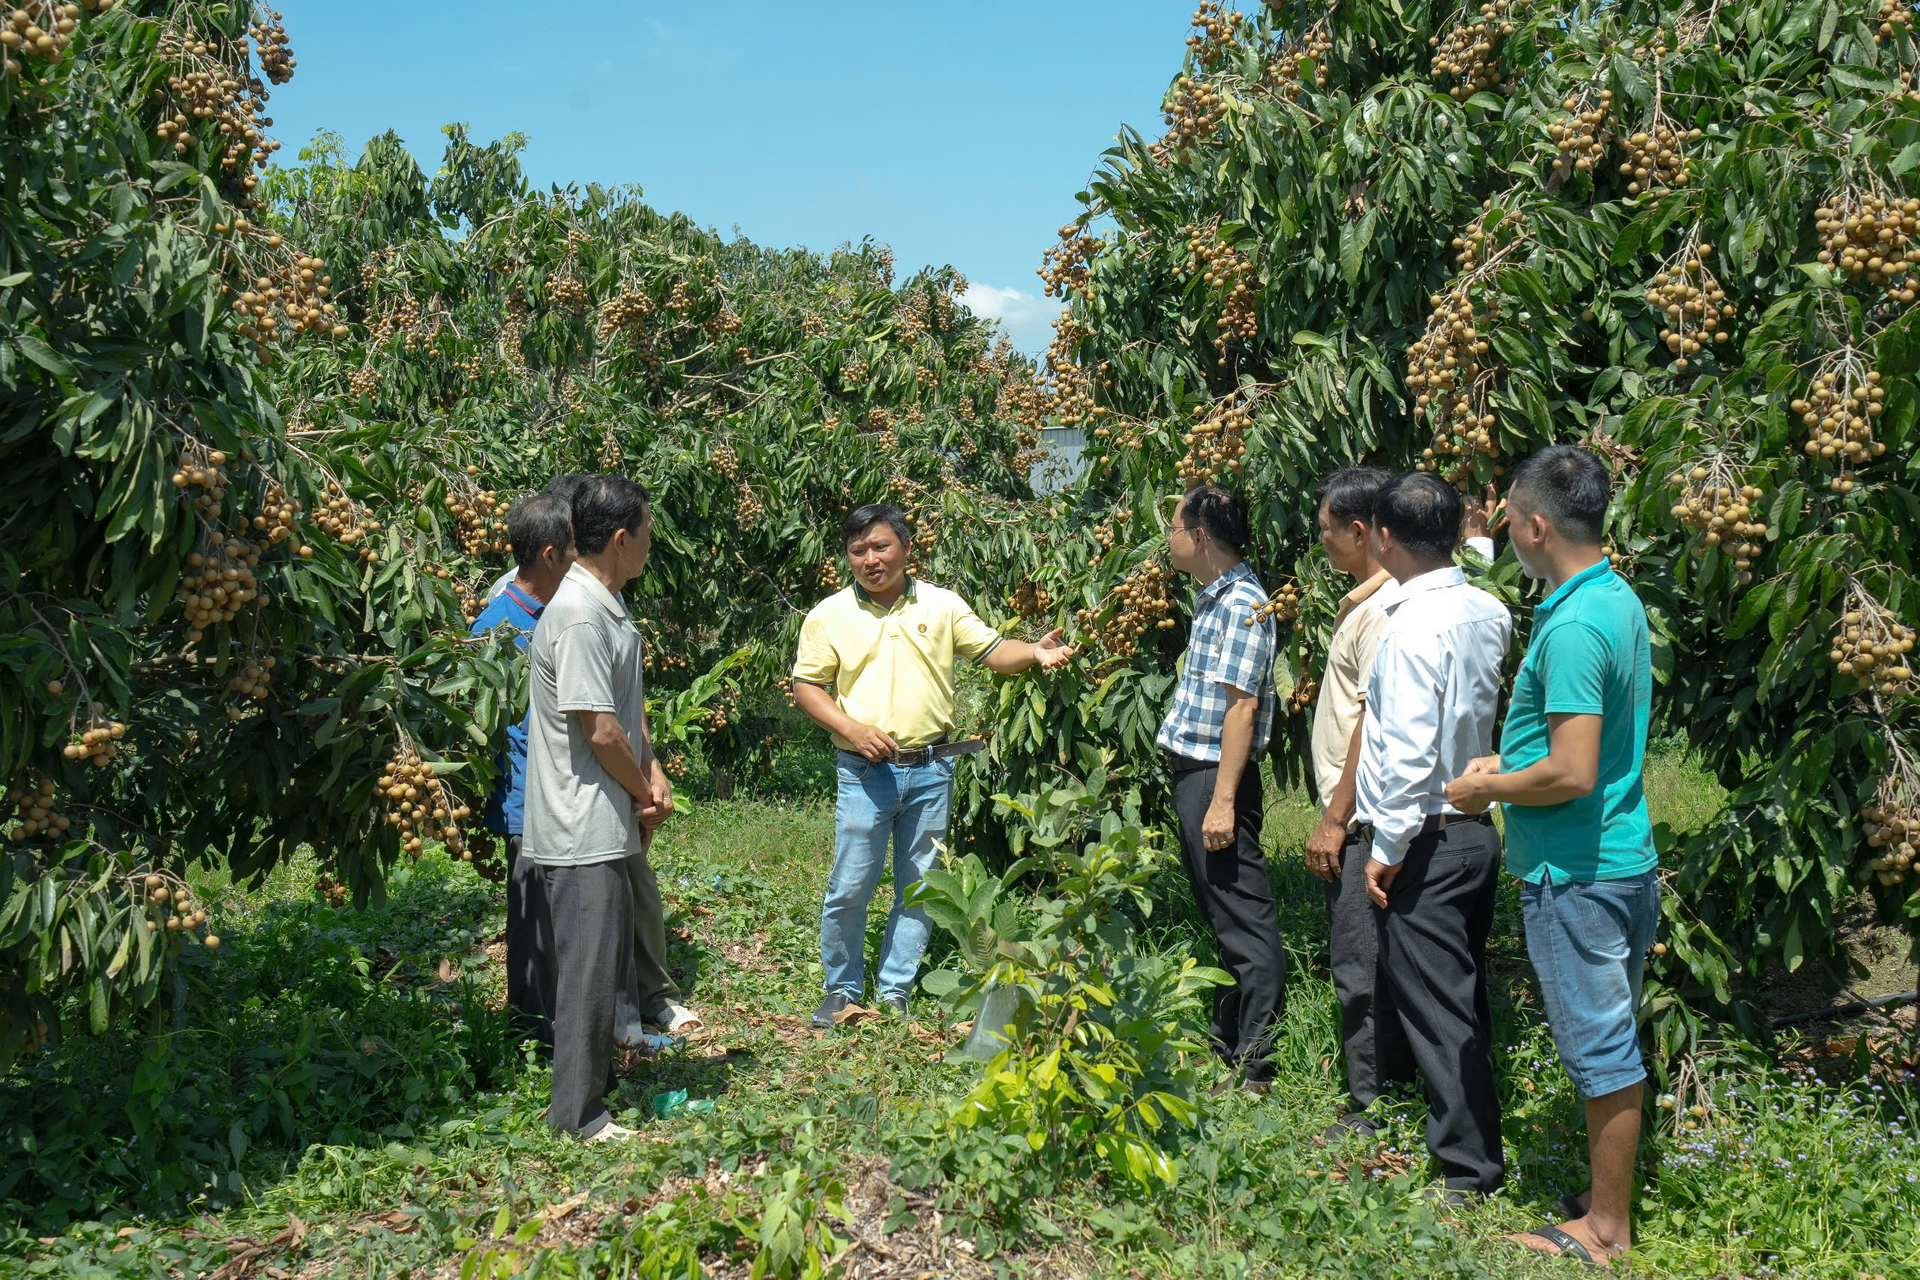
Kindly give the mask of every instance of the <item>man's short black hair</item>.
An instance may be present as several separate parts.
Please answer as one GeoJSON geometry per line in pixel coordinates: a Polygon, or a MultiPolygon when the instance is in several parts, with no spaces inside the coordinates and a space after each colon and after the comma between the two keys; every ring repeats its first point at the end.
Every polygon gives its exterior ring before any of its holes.
{"type": "Polygon", "coordinates": [[[556,496],[570,509],[574,497],[583,485],[595,477],[581,473],[561,473],[554,476],[547,487],[546,492],[556,496]]]}
{"type": "Polygon", "coordinates": [[[1372,526],[1390,531],[1398,543],[1417,558],[1428,561],[1449,559],[1457,543],[1463,514],[1462,498],[1452,485],[1432,472],[1415,471],[1399,474],[1375,493],[1372,526]]]}
{"type": "Polygon", "coordinates": [[[898,506],[886,503],[870,503],[856,508],[845,517],[842,527],[843,549],[877,524],[886,523],[904,545],[911,541],[909,526],[904,513],[898,506]]]}
{"type": "Polygon", "coordinates": [[[575,492],[571,505],[571,522],[576,549],[582,555],[596,555],[605,550],[616,530],[624,529],[637,536],[651,502],[647,490],[640,484],[621,476],[599,475],[590,477],[575,492]]]}
{"type": "Polygon", "coordinates": [[[1231,546],[1236,553],[1243,552],[1250,540],[1248,510],[1244,498],[1232,491],[1215,486],[1199,486],[1188,491],[1176,509],[1176,517],[1204,529],[1213,541],[1231,546]]]}
{"type": "Polygon", "coordinates": [[[507,523],[508,540],[518,567],[523,569],[536,561],[549,545],[563,554],[573,545],[571,505],[550,492],[539,492],[523,497],[509,512],[507,523]]]}
{"type": "Polygon", "coordinates": [[[1591,452],[1573,445],[1562,444],[1547,447],[1525,458],[1515,470],[1510,492],[1524,490],[1529,506],[1540,513],[1562,536],[1581,545],[1600,546],[1604,539],[1605,518],[1610,498],[1611,478],[1606,465],[1591,452]]]}
{"type": "Polygon", "coordinates": [[[1320,481],[1316,494],[1318,503],[1327,507],[1330,518],[1336,526],[1344,527],[1356,521],[1371,525],[1373,518],[1374,503],[1378,491],[1393,480],[1392,474],[1381,468],[1365,466],[1346,466],[1335,470],[1320,481]]]}

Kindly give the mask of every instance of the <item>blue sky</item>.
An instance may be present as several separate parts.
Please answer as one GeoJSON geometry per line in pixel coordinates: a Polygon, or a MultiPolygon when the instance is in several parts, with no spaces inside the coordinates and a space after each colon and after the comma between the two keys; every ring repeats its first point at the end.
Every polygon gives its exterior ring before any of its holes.
{"type": "Polygon", "coordinates": [[[1056,301],[1040,297],[1039,255],[1077,210],[1074,199],[1122,122],[1157,136],[1159,97],[1179,65],[1193,0],[1030,0],[1026,3],[709,3],[434,3],[429,0],[278,0],[298,63],[295,79],[273,91],[271,112],[288,160],[322,127],[339,131],[353,157],[373,134],[394,127],[430,174],[442,155],[441,125],[465,120],[478,142],[518,129],[532,139],[522,162],[536,183],[639,184],[650,204],[765,244],[823,249],[870,234],[894,247],[900,270],[950,262],[975,284],[967,301],[1004,319],[1017,345],[1034,352],[1045,346],[1056,301]]]}

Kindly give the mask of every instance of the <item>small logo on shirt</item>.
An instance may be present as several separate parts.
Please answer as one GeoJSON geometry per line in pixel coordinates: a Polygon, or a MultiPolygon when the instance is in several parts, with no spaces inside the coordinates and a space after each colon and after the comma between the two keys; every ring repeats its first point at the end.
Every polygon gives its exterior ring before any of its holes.
{"type": "Polygon", "coordinates": [[[923,622],[918,625],[918,631],[923,634],[927,632],[927,624],[923,622]]]}

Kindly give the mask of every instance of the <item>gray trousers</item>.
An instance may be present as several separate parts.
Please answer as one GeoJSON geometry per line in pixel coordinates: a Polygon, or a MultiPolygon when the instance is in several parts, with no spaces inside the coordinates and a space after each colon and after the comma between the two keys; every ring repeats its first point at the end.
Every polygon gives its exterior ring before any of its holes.
{"type": "Polygon", "coordinates": [[[554,946],[545,893],[545,882],[538,865],[520,857],[522,836],[512,835],[504,837],[509,871],[506,887],[507,915],[505,933],[507,1002],[514,1014],[514,1025],[518,1040],[534,1039],[543,1053],[551,1053],[553,1043],[552,1012],[546,993],[551,989],[554,946]]]}
{"type": "Polygon", "coordinates": [[[1364,828],[1350,832],[1342,849],[1341,874],[1325,885],[1329,922],[1329,964],[1341,1018],[1342,1047],[1352,1110],[1363,1111],[1392,1085],[1413,1080],[1413,1063],[1380,968],[1376,911],[1366,891],[1366,866],[1370,855],[1371,831],[1364,828]]]}
{"type": "Polygon", "coordinates": [[[611,1121],[603,1100],[614,1084],[615,1012],[623,974],[631,974],[633,942],[632,893],[622,859],[581,866],[539,866],[554,951],[548,1007],[553,1011],[553,1068],[548,1122],[554,1129],[590,1137],[611,1121]]]}
{"type": "Polygon", "coordinates": [[[616,1010],[616,1038],[622,1043],[635,1043],[645,1023],[666,1024],[669,1004],[680,1000],[682,993],[667,971],[667,940],[664,908],[657,881],[645,849],[628,855],[621,863],[632,903],[633,942],[630,967],[621,979],[616,1010]]]}

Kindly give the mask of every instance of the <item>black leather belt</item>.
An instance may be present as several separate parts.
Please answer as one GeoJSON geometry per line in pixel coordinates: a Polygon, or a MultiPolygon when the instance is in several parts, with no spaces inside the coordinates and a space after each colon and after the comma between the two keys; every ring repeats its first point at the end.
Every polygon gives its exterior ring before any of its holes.
{"type": "Polygon", "coordinates": [[[957,742],[938,743],[916,748],[898,750],[887,762],[902,767],[919,767],[944,759],[975,753],[984,749],[985,744],[983,739],[971,739],[957,742]]]}

